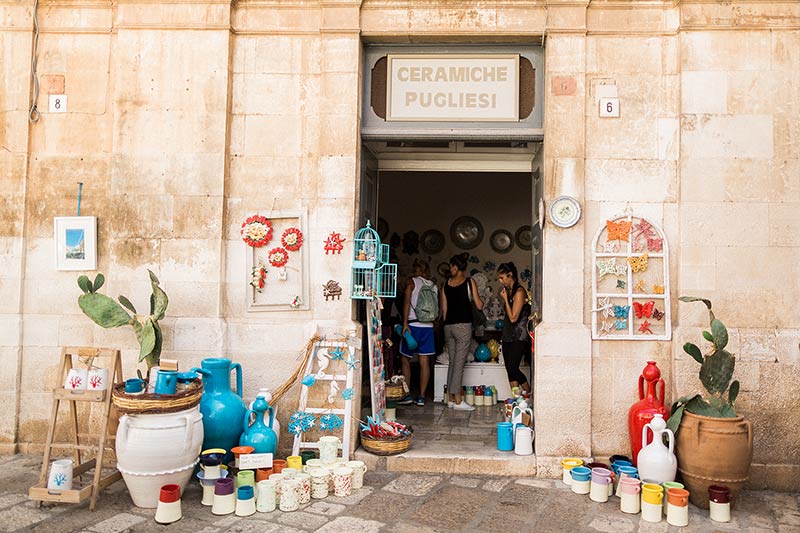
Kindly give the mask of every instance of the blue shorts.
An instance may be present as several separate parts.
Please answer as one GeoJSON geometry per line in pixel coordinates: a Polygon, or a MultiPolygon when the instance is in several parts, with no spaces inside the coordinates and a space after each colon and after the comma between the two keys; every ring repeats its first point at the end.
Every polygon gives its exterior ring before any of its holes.
{"type": "Polygon", "coordinates": [[[407,357],[413,357],[413,355],[435,355],[434,327],[419,327],[409,323],[409,328],[412,335],[418,344],[417,348],[413,351],[408,348],[404,339],[400,342],[400,354],[407,357]]]}

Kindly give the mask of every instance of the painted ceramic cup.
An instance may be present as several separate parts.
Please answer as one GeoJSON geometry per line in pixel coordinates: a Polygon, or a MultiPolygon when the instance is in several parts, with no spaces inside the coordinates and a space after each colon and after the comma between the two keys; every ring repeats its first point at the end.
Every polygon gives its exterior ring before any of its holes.
{"type": "Polygon", "coordinates": [[[70,390],[85,390],[87,387],[88,373],[87,369],[75,368],[70,369],[63,387],[70,390]]]}
{"type": "Polygon", "coordinates": [[[281,494],[279,504],[279,509],[283,512],[289,512],[296,511],[299,507],[299,491],[300,481],[296,479],[287,480],[285,479],[281,481],[281,494]]]}
{"type": "Polygon", "coordinates": [[[683,489],[684,485],[678,482],[670,481],[668,482],[663,482],[662,486],[664,490],[664,497],[662,503],[663,513],[666,517],[667,512],[668,500],[667,496],[669,488],[678,488],[683,489]]]}
{"type": "Polygon", "coordinates": [[[602,503],[608,500],[609,493],[608,488],[611,484],[611,471],[606,468],[600,467],[595,467],[591,469],[590,499],[594,501],[602,503]]]}
{"type": "Polygon", "coordinates": [[[340,441],[338,437],[334,436],[324,436],[319,439],[320,458],[323,464],[331,464],[335,462],[338,456],[338,452],[340,441]]]}
{"type": "Polygon", "coordinates": [[[256,510],[259,512],[271,512],[275,510],[277,505],[276,498],[276,484],[275,480],[265,479],[257,483],[257,491],[256,510]]]}
{"type": "Polygon", "coordinates": [[[352,484],[352,489],[358,489],[363,487],[364,476],[367,471],[367,467],[364,462],[360,461],[350,461],[344,464],[348,467],[353,469],[352,484]]]}
{"type": "Polygon", "coordinates": [[[642,485],[642,501],[652,504],[662,505],[664,495],[663,492],[663,488],[661,485],[650,483],[646,483],[642,485]]]}
{"type": "Polygon", "coordinates": [[[236,480],[236,488],[246,486],[255,487],[255,475],[254,471],[250,470],[241,470],[237,473],[236,480]]]}
{"type": "Polygon", "coordinates": [[[667,492],[668,501],[667,522],[671,525],[682,527],[688,525],[688,505],[689,491],[684,489],[670,488],[667,492]]]}
{"type": "Polygon", "coordinates": [[[281,459],[273,459],[273,466],[272,466],[274,473],[281,473],[282,469],[286,467],[286,461],[281,459]]]}
{"type": "Polygon", "coordinates": [[[294,479],[299,472],[299,471],[293,468],[286,467],[282,469],[281,474],[283,475],[283,479],[294,479]]]}
{"type": "Polygon", "coordinates": [[[312,489],[311,497],[315,499],[322,499],[327,497],[329,493],[329,486],[331,475],[326,469],[317,468],[311,473],[312,489]]]}
{"type": "Polygon", "coordinates": [[[93,368],[87,371],[87,390],[102,391],[108,389],[109,371],[107,368],[93,368]]]}
{"type": "Polygon", "coordinates": [[[303,465],[307,464],[308,461],[316,458],[316,452],[313,450],[307,450],[299,452],[301,457],[302,457],[302,461],[303,465]]]}
{"type": "Polygon", "coordinates": [[[309,459],[303,467],[303,471],[309,473],[311,469],[316,468],[320,468],[324,466],[321,459],[312,458],[314,459],[309,459]]]}
{"type": "Polygon", "coordinates": [[[572,481],[571,477],[570,472],[573,468],[583,465],[583,460],[576,458],[564,458],[561,463],[563,469],[562,474],[562,480],[565,484],[570,485],[572,481]]]}
{"type": "Polygon", "coordinates": [[[282,493],[283,475],[282,473],[274,473],[268,478],[275,483],[276,495],[276,502],[279,506],[282,493]]]}
{"type": "Polygon", "coordinates": [[[299,503],[302,504],[309,503],[311,499],[311,476],[306,473],[298,473],[295,478],[300,482],[299,493],[299,503]]]}
{"type": "Polygon", "coordinates": [[[730,510],[731,504],[731,499],[730,490],[727,486],[717,485],[713,485],[708,488],[709,494],[709,516],[712,521],[724,523],[731,520],[730,510]]]}
{"type": "Polygon", "coordinates": [[[125,381],[125,385],[124,390],[126,394],[133,395],[138,395],[143,393],[146,387],[146,383],[143,379],[137,378],[130,378],[125,381]]]}
{"type": "Polygon", "coordinates": [[[332,480],[333,478],[334,492],[335,496],[340,497],[344,497],[349,496],[352,492],[352,469],[347,467],[338,467],[333,471],[332,480]]]}
{"type": "Polygon", "coordinates": [[[293,455],[286,458],[287,467],[295,469],[299,471],[302,470],[302,457],[297,455],[293,455]]]}
{"type": "Polygon", "coordinates": [[[640,510],[640,499],[639,495],[640,489],[640,480],[636,478],[627,477],[620,480],[619,489],[620,487],[620,510],[625,513],[632,514],[637,514],[640,510]]]}
{"type": "Polygon", "coordinates": [[[234,454],[235,462],[235,467],[239,469],[239,456],[243,454],[249,454],[256,450],[251,446],[237,446],[232,448],[230,452],[234,454]]]}
{"type": "Polygon", "coordinates": [[[257,483],[264,480],[268,480],[271,474],[275,473],[272,468],[258,468],[256,471],[255,481],[257,483]]]}
{"type": "Polygon", "coordinates": [[[71,459],[54,460],[51,464],[47,487],[51,491],[72,490],[73,475],[73,460],[71,459]]]}

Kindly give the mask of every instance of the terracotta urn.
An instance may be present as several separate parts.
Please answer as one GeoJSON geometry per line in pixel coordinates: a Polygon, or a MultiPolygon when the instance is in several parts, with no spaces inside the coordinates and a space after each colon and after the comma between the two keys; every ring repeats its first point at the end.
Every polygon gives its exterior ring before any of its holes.
{"type": "Polygon", "coordinates": [[[753,436],[751,423],[740,416],[733,418],[716,418],[697,415],[689,412],[684,412],[676,439],[676,453],[678,461],[678,470],[686,487],[690,493],[690,500],[695,506],[705,509],[709,508],[709,487],[713,485],[723,485],[730,487],[732,507],[749,476],[752,458],[753,436]]]}

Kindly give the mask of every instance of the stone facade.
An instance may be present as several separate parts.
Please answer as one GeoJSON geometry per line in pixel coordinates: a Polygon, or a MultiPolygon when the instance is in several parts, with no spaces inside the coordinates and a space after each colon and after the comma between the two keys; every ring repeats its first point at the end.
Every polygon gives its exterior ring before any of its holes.
{"type": "Polygon", "coordinates": [[[172,300],[164,324],[165,353],[189,367],[212,355],[230,355],[245,366],[245,393],[252,396],[259,385],[277,386],[294,371],[295,356],[313,332],[354,329],[354,307],[348,299],[325,302],[318,287],[329,279],[347,280],[349,260],[322,255],[321,243],[331,230],[350,236],[357,225],[360,151],[359,118],[362,43],[540,43],[545,36],[545,202],[569,189],[581,202],[585,217],[572,229],[545,228],[544,320],[537,330],[536,376],[537,460],[541,476],[551,473],[561,455],[603,456],[628,449],[624,418],[635,397],[635,381],[648,358],[659,362],[673,398],[699,389],[696,364],[680,350],[684,340],[698,340],[706,318],[700,305],[677,304],[677,295],[696,294],[710,297],[729,328],[742,388],[738,408],[755,426],[753,485],[798,490],[800,454],[793,431],[800,423],[800,320],[794,310],[800,289],[800,4],[780,2],[615,2],[557,1],[238,0],[158,1],[42,0],[38,7],[39,122],[30,124],[33,0],[0,0],[0,361],[0,402],[13,407],[0,413],[0,440],[6,449],[33,449],[44,441],[59,345],[89,345],[122,347],[126,374],[132,374],[138,345],[129,329],[106,330],[93,326],[76,307],[75,273],[54,271],[52,217],[75,214],[78,181],[84,183],[82,213],[99,217],[98,270],[108,275],[107,293],[128,295],[143,307],[149,292],[144,268],[155,270],[172,300]],[[598,226],[627,205],[663,226],[670,242],[674,339],[670,342],[591,341],[591,240],[598,226]],[[245,247],[237,235],[242,218],[254,211],[307,209],[312,295],[308,311],[247,313],[244,297],[245,247]],[[599,119],[596,112],[599,86],[615,85],[621,101],[620,119],[599,119]],[[68,94],[68,113],[47,113],[47,94],[68,94]]]}

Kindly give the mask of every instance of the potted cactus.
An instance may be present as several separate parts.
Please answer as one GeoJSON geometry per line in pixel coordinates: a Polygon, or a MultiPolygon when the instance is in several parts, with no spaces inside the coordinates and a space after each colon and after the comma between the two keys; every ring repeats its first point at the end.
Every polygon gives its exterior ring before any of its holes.
{"type": "Polygon", "coordinates": [[[164,317],[168,302],[167,294],[159,287],[159,281],[153,272],[148,270],[152,288],[152,293],[150,297],[150,314],[139,314],[129,299],[121,295],[117,296],[119,303],[108,296],[96,292],[104,285],[105,277],[99,272],[94,281],[83,275],[78,278],[77,282],[83,293],[78,299],[78,303],[82,311],[94,322],[104,328],[112,328],[128,325],[132,326],[140,345],[139,362],[146,361],[148,372],[150,368],[159,364],[162,345],[162,333],[158,321],[164,317]]]}
{"type": "Polygon", "coordinates": [[[676,433],[676,451],[679,471],[689,491],[692,503],[703,508],[709,508],[708,486],[713,485],[725,485],[729,487],[734,500],[748,478],[752,456],[752,424],[736,413],[734,405],[739,392],[739,381],[732,381],[735,365],[735,357],[725,349],[728,343],[728,333],[724,323],[714,316],[711,300],[690,296],[679,297],[682,302],[702,302],[707,306],[710,319],[710,331],[703,331],[703,337],[711,343],[711,351],[704,356],[699,347],[692,343],[685,343],[682,349],[700,364],[699,378],[708,393],[706,397],[700,394],[682,397],[673,404],[667,426],[676,433]]]}

